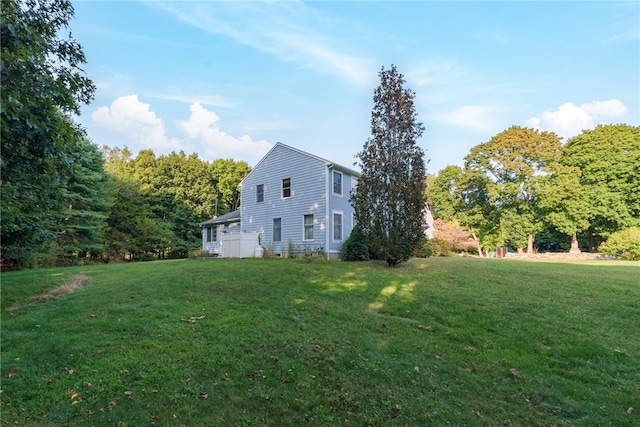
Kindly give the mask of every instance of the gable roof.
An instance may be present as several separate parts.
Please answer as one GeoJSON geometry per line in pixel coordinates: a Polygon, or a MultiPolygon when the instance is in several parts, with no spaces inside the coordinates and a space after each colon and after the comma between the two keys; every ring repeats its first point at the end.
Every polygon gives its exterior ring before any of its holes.
{"type": "Polygon", "coordinates": [[[352,169],[335,163],[328,160],[312,154],[306,152],[290,146],[280,142],[277,142],[263,157],[252,169],[246,177],[241,181],[240,186],[242,186],[242,184],[259,166],[276,148],[281,147],[298,153],[303,155],[317,160],[325,164],[325,166],[333,168],[342,172],[345,172],[351,175],[356,177],[360,177],[360,173],[352,169]]]}
{"type": "Polygon", "coordinates": [[[215,217],[209,220],[200,223],[201,226],[208,225],[225,224],[229,224],[235,222],[240,222],[240,209],[235,211],[231,212],[218,217],[215,217]]]}

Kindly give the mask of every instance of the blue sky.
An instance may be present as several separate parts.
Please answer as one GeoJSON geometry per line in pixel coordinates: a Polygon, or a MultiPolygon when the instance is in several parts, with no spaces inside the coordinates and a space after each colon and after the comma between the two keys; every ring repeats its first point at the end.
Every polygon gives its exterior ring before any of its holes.
{"type": "Polygon", "coordinates": [[[84,68],[97,87],[95,100],[83,109],[79,120],[95,144],[129,148],[135,156],[140,149],[151,149],[158,155],[174,152],[197,153],[201,159],[233,158],[253,165],[278,141],[350,167],[370,134],[370,115],[379,71],[394,64],[405,77],[406,87],[414,91],[417,116],[427,129],[419,142],[430,160],[427,172],[436,173],[448,164],[462,165],[468,150],[513,125],[554,131],[566,139],[600,123],[640,124],[640,2],[554,2],[316,1],[226,2],[222,1],[180,2],[76,1],[71,34],[83,46],[88,62],[84,68]]]}

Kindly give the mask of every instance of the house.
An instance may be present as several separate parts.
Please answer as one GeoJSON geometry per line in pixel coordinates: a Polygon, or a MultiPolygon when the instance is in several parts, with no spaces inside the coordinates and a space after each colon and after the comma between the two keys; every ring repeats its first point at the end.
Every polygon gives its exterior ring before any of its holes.
{"type": "Polygon", "coordinates": [[[326,253],[328,258],[338,258],[343,244],[350,234],[354,224],[354,212],[350,202],[350,192],[357,184],[359,172],[278,142],[240,183],[241,197],[240,210],[202,223],[203,231],[203,250],[225,256],[225,239],[238,232],[242,235],[255,236],[261,247],[278,256],[283,256],[293,252],[301,253],[307,251],[326,253]]]}
{"type": "Polygon", "coordinates": [[[202,228],[202,246],[203,252],[223,256],[222,243],[224,236],[229,233],[239,233],[240,229],[240,211],[238,210],[218,217],[215,217],[200,224],[202,228]]]}

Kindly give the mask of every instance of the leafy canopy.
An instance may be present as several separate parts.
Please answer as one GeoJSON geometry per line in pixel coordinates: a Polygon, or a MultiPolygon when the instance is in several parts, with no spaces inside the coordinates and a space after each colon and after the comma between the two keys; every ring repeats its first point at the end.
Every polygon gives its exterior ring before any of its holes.
{"type": "Polygon", "coordinates": [[[96,88],[80,67],[85,63],[85,57],[81,47],[67,31],[74,12],[70,0],[10,0],[3,1],[0,28],[1,52],[0,57],[1,112],[0,123],[2,197],[2,258],[18,262],[26,258],[43,245],[55,239],[56,217],[67,204],[65,186],[69,177],[73,174],[74,151],[77,140],[84,137],[69,117],[71,113],[79,114],[80,106],[92,100],[96,88]]]}
{"type": "Polygon", "coordinates": [[[425,210],[426,206],[425,183],[425,155],[423,150],[417,143],[424,130],[422,123],[418,122],[414,104],[415,93],[404,87],[405,80],[393,65],[388,71],[383,67],[379,73],[380,83],[374,92],[374,105],[371,115],[371,136],[365,143],[362,151],[357,155],[362,171],[357,187],[351,198],[354,207],[356,222],[365,236],[366,242],[373,258],[386,260],[390,267],[408,259],[425,236],[425,210]]]}

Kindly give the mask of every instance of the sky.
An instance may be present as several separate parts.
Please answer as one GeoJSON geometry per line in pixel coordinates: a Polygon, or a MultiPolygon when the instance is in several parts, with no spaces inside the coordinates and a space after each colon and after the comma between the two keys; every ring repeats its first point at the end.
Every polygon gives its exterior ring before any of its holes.
{"type": "Polygon", "coordinates": [[[94,102],[83,107],[78,121],[87,129],[90,139],[99,146],[127,148],[134,154],[149,148],[157,155],[183,151],[207,161],[230,158],[254,166],[278,141],[356,170],[357,155],[370,135],[370,122],[374,90],[379,84],[379,72],[394,65],[405,78],[405,87],[415,93],[414,106],[425,131],[418,143],[426,152],[428,173],[434,174],[448,165],[462,165],[469,150],[510,127],[519,126],[555,132],[565,141],[599,124],[618,123],[640,126],[640,1],[577,2],[457,1],[205,1],[155,2],[75,0],[71,33],[83,47],[87,62],[82,68],[97,86],[94,102]]]}

